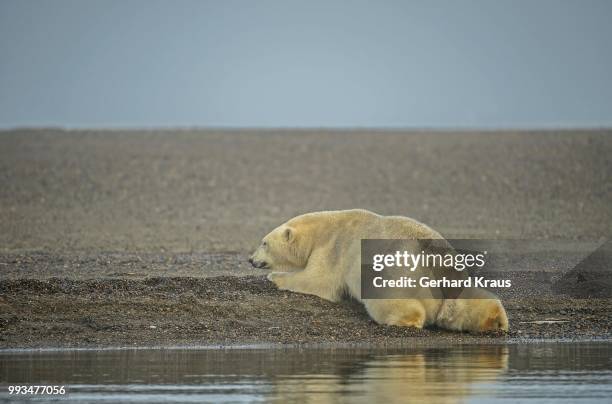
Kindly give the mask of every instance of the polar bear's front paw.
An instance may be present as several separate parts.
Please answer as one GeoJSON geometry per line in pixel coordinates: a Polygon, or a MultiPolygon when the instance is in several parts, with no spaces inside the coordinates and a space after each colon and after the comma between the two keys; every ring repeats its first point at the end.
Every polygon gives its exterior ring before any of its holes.
{"type": "Polygon", "coordinates": [[[279,272],[272,272],[267,275],[267,279],[274,283],[279,289],[286,289],[285,281],[286,275],[285,273],[279,272]]]}

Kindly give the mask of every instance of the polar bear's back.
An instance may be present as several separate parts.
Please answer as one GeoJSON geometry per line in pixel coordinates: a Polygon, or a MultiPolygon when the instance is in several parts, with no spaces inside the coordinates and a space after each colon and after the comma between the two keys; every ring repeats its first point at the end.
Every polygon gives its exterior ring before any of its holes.
{"type": "Polygon", "coordinates": [[[411,218],[403,216],[384,216],[362,209],[314,212],[299,216],[291,220],[288,224],[298,223],[302,226],[314,224],[317,229],[323,229],[327,232],[340,233],[354,240],[365,239],[443,239],[439,233],[428,226],[411,218]]]}
{"type": "Polygon", "coordinates": [[[384,216],[380,218],[384,224],[382,227],[386,236],[385,238],[408,239],[443,239],[442,235],[428,226],[412,218],[401,216],[384,216]]]}

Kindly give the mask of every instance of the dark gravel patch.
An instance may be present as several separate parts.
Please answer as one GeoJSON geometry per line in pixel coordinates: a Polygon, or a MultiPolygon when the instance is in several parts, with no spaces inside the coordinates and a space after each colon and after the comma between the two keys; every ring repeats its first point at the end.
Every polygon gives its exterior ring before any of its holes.
{"type": "Polygon", "coordinates": [[[169,278],[80,280],[56,278],[42,280],[28,279],[6,279],[0,281],[0,347],[26,347],[191,345],[286,344],[332,343],[394,345],[431,343],[448,344],[503,342],[513,338],[528,339],[595,339],[611,337],[612,320],[609,299],[536,298],[530,297],[505,300],[511,322],[511,332],[507,335],[473,335],[436,329],[417,330],[408,328],[381,326],[373,322],[359,303],[349,300],[338,303],[327,302],[316,297],[280,291],[262,276],[235,277],[224,276],[209,278],[169,278]],[[549,324],[536,323],[548,319],[561,321],[549,324]]]}

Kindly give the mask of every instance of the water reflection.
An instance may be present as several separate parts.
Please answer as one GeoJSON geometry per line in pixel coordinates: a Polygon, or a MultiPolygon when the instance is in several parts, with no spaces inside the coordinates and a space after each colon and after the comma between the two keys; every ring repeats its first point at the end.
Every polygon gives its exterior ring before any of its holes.
{"type": "MultiPolygon", "coordinates": [[[[497,346],[471,346],[439,349],[425,348],[403,349],[324,349],[198,350],[194,349],[18,352],[0,352],[0,384],[36,384],[67,385],[70,392],[68,399],[79,401],[207,401],[211,402],[256,401],[308,402],[313,403],[342,402],[395,402],[408,399],[416,401],[430,400],[445,403],[485,400],[496,400],[557,398],[570,401],[574,398],[597,401],[612,394],[610,356],[612,345],[607,343],[573,344],[564,343],[497,346]]],[[[3,387],[0,400],[10,398],[3,387]]]]}

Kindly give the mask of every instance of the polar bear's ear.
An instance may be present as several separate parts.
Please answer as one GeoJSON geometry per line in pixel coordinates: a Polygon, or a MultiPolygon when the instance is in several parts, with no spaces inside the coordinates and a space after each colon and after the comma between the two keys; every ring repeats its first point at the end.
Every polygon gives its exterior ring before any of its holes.
{"type": "Polygon", "coordinates": [[[284,237],[287,242],[289,242],[293,241],[294,237],[294,231],[289,227],[288,227],[284,230],[283,235],[284,237]]]}

